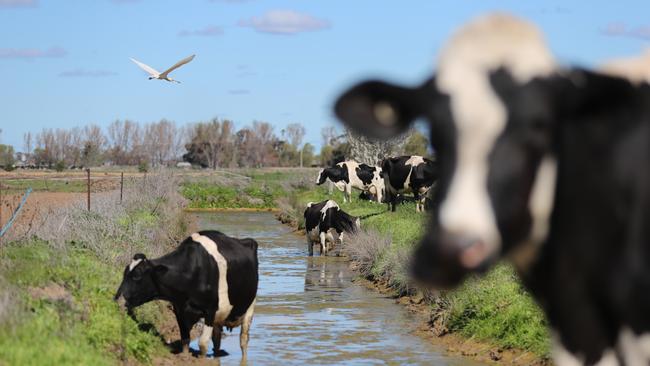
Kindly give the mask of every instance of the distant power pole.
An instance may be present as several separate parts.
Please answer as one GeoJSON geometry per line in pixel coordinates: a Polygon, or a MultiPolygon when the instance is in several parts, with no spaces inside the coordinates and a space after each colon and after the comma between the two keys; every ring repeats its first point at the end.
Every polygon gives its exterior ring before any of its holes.
{"type": "Polygon", "coordinates": [[[300,151],[300,168],[303,168],[303,156],[304,144],[300,151]]]}

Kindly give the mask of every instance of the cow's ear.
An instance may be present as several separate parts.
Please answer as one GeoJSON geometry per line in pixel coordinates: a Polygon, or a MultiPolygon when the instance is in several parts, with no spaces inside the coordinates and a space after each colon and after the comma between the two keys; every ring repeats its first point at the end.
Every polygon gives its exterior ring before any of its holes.
{"type": "Polygon", "coordinates": [[[411,88],[399,86],[380,81],[368,81],[358,84],[347,91],[335,102],[335,113],[347,126],[359,133],[377,138],[388,138],[393,137],[407,130],[413,121],[424,114],[431,103],[435,93],[432,78],[417,88],[411,88]]]}
{"type": "Polygon", "coordinates": [[[135,260],[145,260],[147,259],[145,254],[141,253],[136,253],[133,257],[132,259],[135,260]]]}

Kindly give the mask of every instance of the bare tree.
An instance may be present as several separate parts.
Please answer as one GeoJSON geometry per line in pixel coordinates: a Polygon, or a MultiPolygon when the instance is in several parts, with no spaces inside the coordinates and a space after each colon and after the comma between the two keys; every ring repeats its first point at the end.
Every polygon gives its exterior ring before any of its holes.
{"type": "Polygon", "coordinates": [[[389,140],[376,140],[354,133],[350,130],[346,130],[347,140],[349,147],[349,156],[346,157],[361,163],[365,163],[371,165],[379,165],[382,160],[387,157],[404,153],[403,152],[405,142],[409,135],[408,133],[389,140]]]}
{"type": "Polygon", "coordinates": [[[23,147],[24,151],[27,155],[32,153],[33,145],[33,139],[32,134],[31,132],[27,132],[23,134],[23,147]]]}
{"type": "Polygon", "coordinates": [[[306,133],[305,128],[302,124],[298,123],[293,123],[288,125],[285,129],[289,142],[296,148],[300,148],[303,139],[306,133]]]}
{"type": "Polygon", "coordinates": [[[335,127],[333,126],[326,126],[328,127],[323,127],[321,130],[321,136],[323,140],[323,145],[333,145],[335,140],[336,140],[339,135],[335,127]]]}

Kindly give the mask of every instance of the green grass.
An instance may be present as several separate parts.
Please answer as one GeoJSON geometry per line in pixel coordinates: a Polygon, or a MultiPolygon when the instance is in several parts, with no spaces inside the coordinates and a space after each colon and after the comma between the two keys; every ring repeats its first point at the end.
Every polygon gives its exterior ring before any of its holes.
{"type": "Polygon", "coordinates": [[[272,208],[276,206],[275,200],[285,193],[279,187],[258,185],[243,188],[231,187],[222,187],[200,182],[184,184],[181,192],[185,198],[190,200],[189,208],[272,208]]]}
{"type": "Polygon", "coordinates": [[[122,350],[128,358],[147,363],[151,361],[153,356],[165,351],[160,341],[154,334],[138,330],[137,324],[120,310],[112,298],[121,278],[121,272],[106,264],[91,253],[79,248],[71,247],[65,251],[55,250],[44,242],[31,241],[19,243],[12,243],[0,252],[0,258],[5,268],[3,275],[8,283],[19,290],[19,320],[8,326],[0,327],[0,364],[19,365],[51,364],[56,365],[106,365],[118,363],[122,350]],[[29,295],[29,288],[44,287],[52,283],[63,285],[71,296],[71,301],[57,301],[45,298],[34,298],[29,295]]]}
{"type": "Polygon", "coordinates": [[[228,175],[224,176],[225,183],[216,184],[208,180],[189,181],[182,184],[181,194],[190,201],[189,208],[277,208],[277,199],[288,196],[287,186],[291,183],[298,180],[306,174],[307,170],[295,171],[262,172],[253,170],[243,170],[239,175],[250,179],[247,183],[243,184],[228,184],[228,175]]]}
{"type": "Polygon", "coordinates": [[[500,347],[525,349],[541,356],[548,355],[550,345],[545,319],[543,314],[531,297],[521,285],[519,280],[511,267],[507,265],[503,264],[497,266],[485,276],[481,278],[474,278],[467,280],[463,286],[456,290],[445,295],[448,305],[447,309],[438,309],[434,307],[434,311],[448,312],[449,319],[447,325],[449,330],[457,332],[467,337],[496,342],[500,347]]]}

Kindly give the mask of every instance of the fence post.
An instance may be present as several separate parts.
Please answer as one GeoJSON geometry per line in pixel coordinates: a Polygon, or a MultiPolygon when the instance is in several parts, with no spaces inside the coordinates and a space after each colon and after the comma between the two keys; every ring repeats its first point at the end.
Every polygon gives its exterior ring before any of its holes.
{"type": "Polygon", "coordinates": [[[121,172],[120,189],[120,204],[122,204],[123,196],[123,188],[124,178],[124,174],[125,173],[121,172]]]}
{"type": "Polygon", "coordinates": [[[86,169],[87,175],[87,210],[90,211],[90,189],[90,168],[88,168],[86,169]]]}

